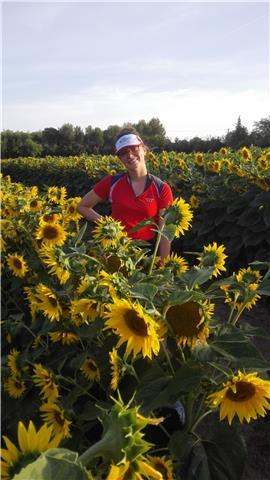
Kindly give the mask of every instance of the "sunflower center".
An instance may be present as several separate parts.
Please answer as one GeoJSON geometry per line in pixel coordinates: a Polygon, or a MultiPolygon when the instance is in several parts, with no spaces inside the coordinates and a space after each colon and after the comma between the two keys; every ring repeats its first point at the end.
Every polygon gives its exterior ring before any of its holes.
{"type": "Polygon", "coordinates": [[[124,315],[125,321],[127,325],[130,329],[132,331],[138,336],[146,337],[148,332],[146,323],[145,323],[144,319],[139,316],[134,310],[131,309],[126,311],[124,315]]]}
{"type": "Polygon", "coordinates": [[[14,262],[14,266],[18,269],[22,269],[22,263],[20,259],[16,258],[12,261],[14,262]]]}
{"type": "Polygon", "coordinates": [[[51,305],[55,308],[57,307],[57,300],[54,298],[50,296],[49,295],[48,299],[51,305]]]}
{"type": "Polygon", "coordinates": [[[160,463],[154,463],[154,468],[159,472],[162,474],[162,479],[164,480],[168,480],[169,476],[168,478],[168,472],[165,466],[160,463]]]}
{"type": "Polygon", "coordinates": [[[255,395],[256,391],[255,386],[252,384],[248,382],[242,381],[238,381],[236,384],[236,390],[235,394],[231,388],[230,387],[226,393],[226,397],[231,400],[237,402],[243,402],[251,398],[255,395]]]}
{"type": "Polygon", "coordinates": [[[181,336],[191,337],[198,334],[201,328],[203,328],[203,324],[199,325],[201,321],[202,315],[201,306],[197,303],[192,301],[190,302],[186,302],[180,305],[171,306],[167,312],[167,318],[173,330],[176,335],[181,336]]]}
{"type": "Polygon", "coordinates": [[[37,200],[33,200],[30,202],[30,206],[32,207],[36,207],[38,204],[37,200]]]}
{"type": "Polygon", "coordinates": [[[50,239],[54,239],[58,237],[58,233],[57,229],[53,226],[46,226],[44,229],[44,238],[50,239]]]}
{"type": "Polygon", "coordinates": [[[90,361],[89,360],[87,367],[88,365],[89,370],[93,371],[94,372],[98,371],[97,370],[97,367],[90,361]]]}
{"type": "Polygon", "coordinates": [[[76,212],[75,211],[75,210],[74,206],[70,206],[69,208],[69,212],[72,213],[76,212]]]}
{"type": "Polygon", "coordinates": [[[52,214],[44,214],[43,218],[44,222],[48,222],[48,223],[53,221],[54,218],[52,214]]]}

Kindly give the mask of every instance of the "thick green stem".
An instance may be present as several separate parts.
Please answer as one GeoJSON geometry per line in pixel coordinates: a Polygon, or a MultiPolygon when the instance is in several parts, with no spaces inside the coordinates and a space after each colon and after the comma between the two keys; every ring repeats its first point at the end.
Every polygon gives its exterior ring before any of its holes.
{"type": "Polygon", "coordinates": [[[173,376],[175,375],[175,372],[171,362],[167,348],[164,342],[164,340],[161,344],[167,360],[173,376]]]}
{"type": "Polygon", "coordinates": [[[158,232],[155,245],[154,251],[152,257],[152,259],[149,271],[149,276],[152,272],[153,268],[157,253],[161,238],[162,233],[164,226],[164,224],[158,232]]]}
{"type": "Polygon", "coordinates": [[[78,461],[84,465],[85,466],[94,458],[99,456],[103,456],[107,452],[108,448],[108,445],[112,445],[113,444],[115,440],[112,436],[110,432],[107,432],[101,440],[97,442],[89,448],[80,456],[79,455],[78,461]]]}
{"type": "Polygon", "coordinates": [[[244,304],[235,316],[233,320],[231,321],[232,325],[234,325],[235,326],[237,321],[241,315],[243,311],[244,310],[246,305],[244,304]]]}

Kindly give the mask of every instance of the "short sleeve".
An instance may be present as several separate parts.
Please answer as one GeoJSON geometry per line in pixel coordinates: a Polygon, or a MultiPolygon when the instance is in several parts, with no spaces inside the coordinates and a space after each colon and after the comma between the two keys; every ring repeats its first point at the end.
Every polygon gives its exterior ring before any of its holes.
{"type": "Polygon", "coordinates": [[[164,183],[160,196],[159,203],[159,208],[160,210],[168,207],[173,201],[173,196],[172,191],[170,187],[167,183],[164,183]]]}
{"type": "Polygon", "coordinates": [[[101,198],[104,200],[106,200],[109,196],[110,189],[111,183],[111,178],[110,174],[99,181],[93,188],[94,192],[101,198]]]}

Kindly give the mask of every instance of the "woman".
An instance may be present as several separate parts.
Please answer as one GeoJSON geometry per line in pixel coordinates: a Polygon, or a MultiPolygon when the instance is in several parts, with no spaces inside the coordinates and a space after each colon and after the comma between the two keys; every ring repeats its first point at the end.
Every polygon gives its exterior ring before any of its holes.
{"type": "MultiPolygon", "coordinates": [[[[155,223],[161,225],[163,212],[173,201],[172,191],[168,184],[162,181],[158,178],[148,173],[145,161],[145,157],[148,149],[134,128],[125,128],[119,134],[116,140],[115,147],[115,151],[126,171],[115,175],[108,175],[96,184],[91,191],[86,194],[81,200],[78,205],[78,211],[89,221],[96,222],[100,216],[93,208],[98,202],[109,200],[111,204],[111,216],[121,223],[130,238],[144,240],[154,244],[156,235],[154,231],[155,225],[148,225],[135,232],[131,232],[132,228],[146,218],[152,218],[155,223]]],[[[170,253],[170,243],[166,238],[162,237],[160,242],[159,253],[161,260],[167,257],[170,253]]]]}

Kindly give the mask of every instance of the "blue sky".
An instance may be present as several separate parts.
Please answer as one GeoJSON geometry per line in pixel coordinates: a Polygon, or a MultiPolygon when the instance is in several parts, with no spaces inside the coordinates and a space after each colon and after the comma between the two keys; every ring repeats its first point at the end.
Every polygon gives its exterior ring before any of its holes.
{"type": "Polygon", "coordinates": [[[34,131],[51,126],[58,128],[68,122],[83,128],[90,125],[104,129],[113,124],[121,125],[125,122],[137,122],[141,119],[148,121],[153,117],[159,117],[169,137],[190,138],[197,135],[202,137],[222,135],[234,127],[239,114],[243,124],[251,131],[254,122],[269,115],[270,94],[269,73],[269,2],[62,2],[17,2],[7,1],[2,3],[3,108],[2,129],[34,131]]]}

